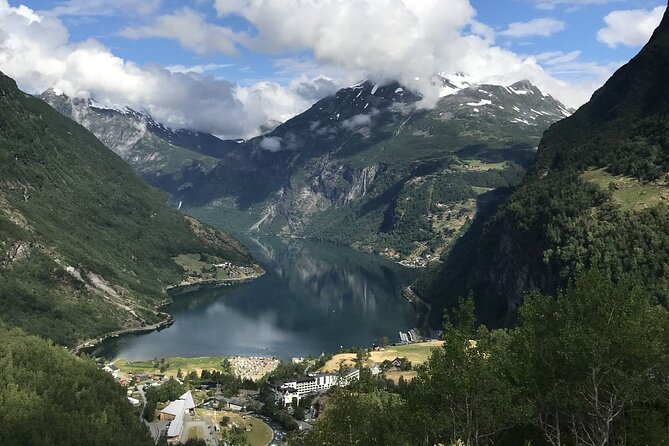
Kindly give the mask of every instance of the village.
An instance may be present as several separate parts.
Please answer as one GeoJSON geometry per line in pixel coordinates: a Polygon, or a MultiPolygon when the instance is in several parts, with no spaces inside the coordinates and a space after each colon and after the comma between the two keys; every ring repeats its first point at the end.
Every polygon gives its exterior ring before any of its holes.
{"type": "Polygon", "coordinates": [[[100,362],[98,367],[111,374],[118,383],[126,389],[128,400],[140,418],[148,427],[155,442],[163,438],[170,444],[180,444],[192,439],[200,439],[213,446],[229,441],[236,436],[251,446],[281,445],[290,431],[311,429],[326,406],[328,392],[335,387],[350,385],[361,379],[381,379],[395,386],[401,379],[410,380],[417,375],[412,366],[426,361],[432,349],[440,345],[439,341],[422,342],[414,331],[400,333],[400,342],[393,345],[374,345],[368,349],[312,358],[294,358],[286,364],[274,357],[245,356],[189,358],[157,358],[147,361],[129,362],[121,359],[108,363],[100,362]],[[285,375],[285,370],[291,370],[291,376],[275,379],[274,374],[285,375]]]}

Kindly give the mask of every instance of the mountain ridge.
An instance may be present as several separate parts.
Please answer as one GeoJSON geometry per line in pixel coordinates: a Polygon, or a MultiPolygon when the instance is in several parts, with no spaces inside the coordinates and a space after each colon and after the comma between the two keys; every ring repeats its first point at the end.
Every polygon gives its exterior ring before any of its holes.
{"type": "MultiPolygon", "coordinates": [[[[124,156],[134,168],[153,184],[172,195],[172,201],[181,209],[213,224],[242,232],[255,232],[330,240],[421,266],[434,260],[453,243],[479,210],[479,204],[498,201],[504,198],[493,193],[479,201],[476,196],[500,187],[499,193],[518,184],[544,129],[572,111],[525,79],[506,86],[475,84],[464,74],[441,75],[436,80],[444,85],[443,96],[433,109],[419,108],[422,96],[393,81],[384,85],[365,80],[319,100],[307,110],[264,134],[246,141],[227,141],[224,151],[213,153],[216,159],[194,161],[192,165],[175,166],[170,173],[156,168],[159,151],[175,141],[169,137],[178,133],[157,124],[149,128],[151,137],[162,138],[163,145],[130,141],[125,146],[138,146],[145,161],[124,156]],[[361,222],[360,237],[344,234],[338,226],[342,223],[361,222]],[[421,210],[409,216],[401,200],[419,196],[421,210]],[[448,187],[436,186],[439,194],[431,192],[440,181],[447,181],[455,193],[447,192],[448,187]]],[[[120,152],[105,136],[104,123],[88,122],[67,106],[79,100],[92,111],[91,100],[64,99],[47,92],[41,96],[59,111],[86,125],[114,150],[120,152]]],[[[130,112],[125,107],[120,111],[101,110],[98,114],[130,112]]]]}
{"type": "Polygon", "coordinates": [[[0,250],[0,264],[3,280],[0,284],[0,320],[68,346],[107,332],[156,323],[163,317],[155,308],[168,301],[164,289],[169,285],[177,284],[189,274],[172,259],[180,254],[201,255],[228,260],[238,265],[253,265],[253,261],[245,248],[225,233],[208,229],[194,220],[186,218],[166,205],[167,196],[147,184],[123,161],[83,127],[58,113],[42,101],[20,91],[13,80],[0,73],[0,250]]]}
{"type": "MultiPolygon", "coordinates": [[[[657,302],[667,306],[669,293],[666,272],[669,268],[669,209],[666,204],[669,199],[668,163],[669,143],[669,92],[665,80],[669,58],[669,19],[667,13],[648,43],[629,63],[622,67],[573,115],[550,126],[539,145],[536,161],[518,189],[489,221],[463,238],[463,246],[444,259],[445,265],[415,286],[420,295],[438,308],[455,306],[459,297],[471,290],[475,294],[480,321],[492,325],[512,325],[525,293],[535,291],[553,294],[570,283],[579,272],[591,268],[597,268],[616,281],[630,274],[638,276],[657,302]]],[[[432,323],[437,324],[437,314],[432,323]]]]}
{"type": "MultiPolygon", "coordinates": [[[[419,264],[433,258],[454,239],[475,211],[475,199],[485,188],[512,187],[520,182],[522,166],[529,161],[544,129],[552,122],[569,114],[570,110],[526,81],[506,87],[483,84],[466,87],[442,98],[435,108],[424,110],[417,107],[421,97],[395,82],[384,85],[363,81],[320,100],[303,113],[277,127],[272,133],[242,143],[229,159],[224,159],[210,172],[180,192],[187,211],[214,224],[220,215],[237,216],[240,223],[236,230],[249,230],[335,241],[400,260],[421,257],[419,264]],[[405,225],[406,229],[400,227],[409,217],[398,201],[427,192],[410,190],[427,175],[429,184],[442,181],[436,174],[460,191],[441,204],[452,208],[429,209],[440,202],[420,204],[425,208],[405,225]],[[408,240],[418,234],[413,229],[433,227],[430,215],[450,212],[459,215],[453,222],[456,227],[445,236],[418,236],[416,244],[408,240]],[[479,193],[471,193],[471,180],[480,188],[479,193]],[[360,223],[358,230],[349,226],[360,223]]],[[[439,185],[440,194],[450,194],[439,185]]]]}

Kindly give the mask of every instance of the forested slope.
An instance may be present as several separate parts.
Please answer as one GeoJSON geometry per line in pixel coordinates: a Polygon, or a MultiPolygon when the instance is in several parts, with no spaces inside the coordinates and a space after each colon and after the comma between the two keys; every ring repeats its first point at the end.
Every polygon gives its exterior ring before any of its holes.
{"type": "MultiPolygon", "coordinates": [[[[612,279],[619,280],[626,274],[638,276],[655,301],[666,305],[669,294],[669,152],[669,86],[665,77],[669,70],[669,19],[666,15],[650,41],[635,58],[618,70],[606,84],[594,94],[591,100],[570,117],[551,126],[540,143],[536,161],[521,185],[499,212],[478,232],[465,237],[469,249],[454,249],[440,270],[416,286],[419,293],[438,308],[455,304],[457,297],[473,290],[477,300],[477,309],[482,321],[494,324],[511,324],[524,293],[533,289],[554,293],[569,282],[578,272],[593,266],[601,268],[612,279]]],[[[441,313],[437,311],[433,313],[435,324],[441,313]]]]}
{"type": "Polygon", "coordinates": [[[46,341],[33,336],[28,336],[17,329],[10,330],[0,325],[0,444],[5,446],[20,445],[42,446],[149,445],[153,444],[147,431],[133,412],[122,388],[115,383],[110,375],[97,369],[93,361],[78,358],[46,341]]]}
{"type": "Polygon", "coordinates": [[[199,253],[241,264],[249,264],[253,261],[245,248],[227,234],[212,230],[168,207],[165,195],[147,184],[119,158],[82,127],[61,115],[43,102],[20,91],[12,79],[0,74],[0,278],[0,320],[67,345],[110,331],[159,321],[155,307],[166,299],[165,287],[179,282],[186,273],[171,258],[182,253],[199,253]]]}

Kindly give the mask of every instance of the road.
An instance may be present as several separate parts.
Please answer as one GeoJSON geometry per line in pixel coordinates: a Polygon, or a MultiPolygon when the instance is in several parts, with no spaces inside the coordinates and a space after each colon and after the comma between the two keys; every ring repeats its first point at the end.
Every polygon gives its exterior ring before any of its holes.
{"type": "Polygon", "coordinates": [[[148,428],[150,432],[151,436],[155,443],[157,443],[160,437],[162,432],[167,428],[168,421],[159,421],[151,423],[147,422],[144,418],[143,415],[147,402],[146,397],[144,391],[144,384],[138,386],[138,390],[140,394],[143,404],[142,409],[139,415],[140,422],[143,422],[148,428]]]}

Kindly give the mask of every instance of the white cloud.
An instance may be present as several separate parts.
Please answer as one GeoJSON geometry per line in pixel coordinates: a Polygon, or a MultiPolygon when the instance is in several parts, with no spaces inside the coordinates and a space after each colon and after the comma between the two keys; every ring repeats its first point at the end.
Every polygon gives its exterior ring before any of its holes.
{"type": "Polygon", "coordinates": [[[637,47],[643,45],[648,41],[656,27],[658,26],[666,10],[666,6],[658,6],[651,10],[645,10],[641,9],[613,11],[603,18],[607,26],[599,30],[597,34],[597,39],[610,47],[615,48],[620,44],[633,47],[637,47]]]}
{"type": "Polygon", "coordinates": [[[371,125],[372,121],[372,114],[358,114],[348,119],[343,121],[341,125],[345,129],[352,130],[358,127],[371,125]]]}
{"type": "Polygon", "coordinates": [[[264,137],[260,143],[260,147],[265,150],[272,152],[276,152],[281,150],[281,145],[282,139],[279,137],[264,137]]]}
{"type": "Polygon", "coordinates": [[[152,25],[133,28],[129,27],[123,29],[120,33],[124,37],[135,39],[156,37],[177,40],[183,48],[191,50],[202,55],[206,54],[221,53],[231,55],[237,54],[234,33],[227,28],[207,23],[201,15],[189,8],[185,8],[170,15],[160,16],[152,25]]]}
{"type": "MultiPolygon", "coordinates": [[[[186,74],[177,69],[172,72],[155,64],[141,67],[132,62],[121,59],[96,40],[91,39],[81,42],[70,42],[67,29],[57,17],[38,15],[27,7],[11,8],[6,0],[0,0],[0,70],[17,80],[20,87],[31,93],[38,93],[52,86],[70,96],[93,97],[100,103],[127,105],[135,109],[147,111],[158,120],[174,128],[190,128],[209,132],[227,137],[248,137],[257,134],[261,125],[274,120],[285,120],[309,107],[311,99],[300,96],[300,90],[313,81],[319,86],[321,79],[304,78],[292,85],[284,86],[269,82],[243,87],[229,81],[197,73],[198,67],[186,74]]],[[[210,67],[201,66],[203,73],[210,67]]]]}
{"type": "MultiPolygon", "coordinates": [[[[557,79],[544,69],[537,59],[522,56],[494,44],[494,31],[476,20],[476,12],[468,0],[350,0],[334,2],[327,0],[286,0],[279,2],[267,0],[216,0],[215,6],[221,18],[234,13],[245,18],[255,31],[240,38],[240,44],[259,52],[278,53],[305,52],[313,55],[313,64],[322,67],[334,67],[374,81],[397,80],[409,87],[419,91],[426,97],[424,104],[429,107],[438,97],[438,89],[430,80],[435,73],[465,72],[476,82],[493,82],[507,85],[525,77],[570,106],[578,106],[589,97],[590,93],[606,79],[587,70],[584,80],[571,75],[568,83],[557,79]]],[[[537,23],[519,24],[511,29],[510,34],[544,34],[556,31],[565,25],[558,21],[541,21],[537,23]]]]}
{"type": "MultiPolygon", "coordinates": [[[[182,46],[200,54],[215,53],[229,54],[242,47],[255,51],[281,55],[276,63],[279,79],[240,84],[206,75],[215,65],[204,63],[190,67],[175,65],[166,69],[157,65],[141,66],[115,56],[110,49],[94,39],[73,43],[64,24],[52,14],[36,13],[27,8],[9,8],[7,0],[0,0],[0,69],[16,79],[22,88],[35,93],[53,86],[72,96],[91,96],[101,103],[121,104],[148,111],[158,120],[172,127],[187,127],[229,137],[246,137],[258,134],[260,127],[274,121],[284,121],[309,107],[317,100],[343,86],[352,84],[366,77],[376,81],[397,80],[425,94],[427,106],[438,98],[439,90],[430,79],[436,73],[466,72],[474,82],[489,82],[507,85],[525,77],[570,106],[579,106],[608,76],[610,67],[579,61],[577,57],[551,64],[549,59],[520,55],[496,45],[494,31],[476,20],[476,12],[468,0],[311,0],[307,2],[300,0],[220,0],[215,3],[219,14],[238,13],[249,22],[250,33],[239,33],[206,21],[197,11],[182,9],[173,14],[160,16],[143,27],[125,29],[124,34],[135,38],[156,37],[178,40],[182,46]],[[561,69],[569,82],[555,78],[561,69]],[[300,60],[290,57],[301,53],[300,60]]],[[[281,148],[290,148],[291,140],[286,137],[281,148]]]]}
{"type": "Polygon", "coordinates": [[[498,34],[505,36],[517,38],[521,37],[538,36],[548,36],[564,30],[566,26],[563,21],[552,18],[539,18],[524,22],[514,22],[509,24],[507,28],[498,34]]]}
{"type": "Polygon", "coordinates": [[[553,66],[573,62],[579,58],[581,54],[581,50],[575,50],[568,53],[565,53],[561,51],[546,52],[534,56],[536,60],[541,61],[544,65],[553,66]]]}

